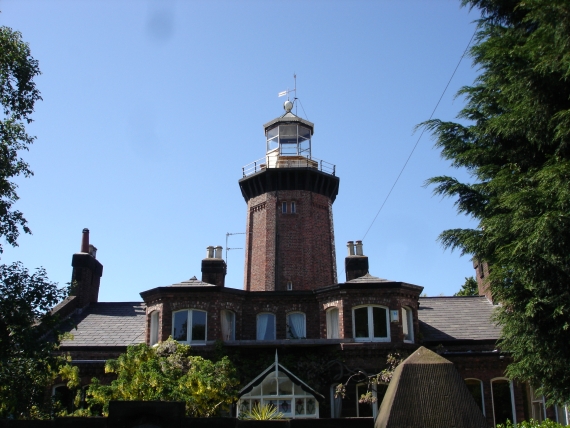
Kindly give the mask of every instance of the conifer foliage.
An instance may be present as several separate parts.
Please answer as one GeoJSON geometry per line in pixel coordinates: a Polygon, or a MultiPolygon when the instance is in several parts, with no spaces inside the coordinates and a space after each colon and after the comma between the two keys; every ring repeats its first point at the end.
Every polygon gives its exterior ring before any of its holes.
{"type": "Polygon", "coordinates": [[[474,217],[479,223],[477,228],[445,230],[439,237],[443,245],[474,256],[489,263],[491,289],[494,300],[502,304],[497,311],[497,320],[503,328],[501,347],[513,354],[514,362],[508,367],[507,376],[530,382],[542,390],[550,402],[570,402],[570,234],[570,3],[566,0],[463,0],[463,4],[481,11],[476,43],[469,52],[481,73],[472,86],[461,88],[459,94],[465,96],[467,103],[458,116],[462,123],[431,120],[422,124],[433,133],[444,158],[450,160],[455,167],[467,169],[472,178],[471,182],[463,183],[450,176],[432,177],[427,183],[435,186],[435,193],[455,198],[458,211],[474,217]]]}

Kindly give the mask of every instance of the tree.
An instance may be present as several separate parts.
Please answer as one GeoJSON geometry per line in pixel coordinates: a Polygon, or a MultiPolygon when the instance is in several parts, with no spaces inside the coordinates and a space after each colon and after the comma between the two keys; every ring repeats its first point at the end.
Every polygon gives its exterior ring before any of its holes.
{"type": "MultiPolygon", "coordinates": [[[[31,115],[33,111],[35,102],[41,99],[40,94],[35,85],[33,78],[40,74],[38,63],[31,55],[29,45],[22,41],[21,34],[3,25],[0,29],[0,102],[2,106],[2,117],[0,117],[0,236],[4,237],[9,244],[16,246],[20,228],[26,233],[30,233],[27,222],[20,211],[13,210],[12,206],[19,198],[16,192],[17,186],[11,179],[22,174],[27,178],[33,174],[28,165],[19,155],[19,151],[26,150],[35,138],[27,134],[25,125],[32,122],[31,115]]],[[[0,244],[0,254],[3,248],[0,244]]]]}
{"type": "Polygon", "coordinates": [[[215,415],[219,409],[234,402],[237,398],[237,386],[239,382],[235,375],[235,369],[226,356],[216,362],[190,355],[190,346],[181,344],[170,338],[154,347],[149,347],[145,344],[129,346],[126,353],[121,355],[115,360],[108,360],[105,367],[105,372],[117,374],[117,378],[108,386],[103,385],[94,377],[87,393],[89,406],[102,408],[104,413],[108,413],[109,400],[174,401],[185,401],[187,415],[194,417],[207,417],[215,415]]]}
{"type": "Polygon", "coordinates": [[[11,417],[31,417],[49,414],[49,404],[44,401],[46,388],[52,383],[65,361],[52,355],[58,344],[57,334],[53,336],[51,341],[44,336],[52,332],[58,318],[52,315],[50,309],[64,297],[66,290],[61,289],[47,279],[45,271],[41,268],[32,274],[19,263],[9,265],[0,265],[0,418],[11,417]]]}
{"type": "MultiPolygon", "coordinates": [[[[60,341],[54,330],[58,318],[51,313],[51,309],[68,293],[49,281],[42,267],[31,274],[20,262],[9,265],[0,265],[0,417],[39,417],[49,415],[50,403],[45,400],[46,389],[52,382],[65,362],[63,358],[54,357],[53,353],[60,341]]],[[[0,29],[0,103],[2,107],[0,117],[0,234],[11,246],[16,246],[20,230],[31,233],[21,212],[13,209],[13,204],[18,200],[17,185],[11,180],[20,175],[29,176],[33,174],[28,165],[19,155],[19,151],[26,150],[35,138],[27,134],[25,125],[30,123],[35,102],[42,99],[32,78],[40,74],[38,63],[31,55],[29,45],[22,41],[21,34],[3,25],[0,29]]]]}
{"type": "Polygon", "coordinates": [[[472,277],[467,277],[465,278],[465,282],[461,288],[459,292],[455,293],[455,296],[477,296],[479,295],[477,282],[474,277],[470,276],[472,277]]]}
{"type": "Polygon", "coordinates": [[[479,222],[477,229],[454,229],[444,231],[439,238],[444,246],[476,257],[490,265],[489,285],[494,300],[501,303],[495,319],[502,327],[501,349],[511,352],[514,361],[507,369],[508,376],[537,385],[552,404],[570,401],[570,254],[570,4],[564,0],[463,0],[463,4],[481,10],[476,43],[469,52],[481,72],[472,86],[462,88],[458,94],[465,96],[467,103],[458,116],[468,124],[432,120],[422,124],[434,133],[437,146],[454,167],[466,169],[472,176],[471,182],[463,183],[450,176],[431,177],[427,184],[435,184],[435,193],[455,198],[458,211],[471,216],[479,222]]]}

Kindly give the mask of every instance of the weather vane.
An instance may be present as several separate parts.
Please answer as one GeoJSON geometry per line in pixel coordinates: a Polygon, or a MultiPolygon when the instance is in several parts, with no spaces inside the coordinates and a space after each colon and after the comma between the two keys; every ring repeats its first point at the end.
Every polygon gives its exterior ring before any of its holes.
{"type": "Polygon", "coordinates": [[[281,97],[287,95],[287,99],[289,100],[289,93],[294,92],[295,92],[295,96],[294,100],[296,100],[296,74],[294,74],[294,89],[290,90],[288,89],[285,91],[280,92],[277,97],[281,97]]]}

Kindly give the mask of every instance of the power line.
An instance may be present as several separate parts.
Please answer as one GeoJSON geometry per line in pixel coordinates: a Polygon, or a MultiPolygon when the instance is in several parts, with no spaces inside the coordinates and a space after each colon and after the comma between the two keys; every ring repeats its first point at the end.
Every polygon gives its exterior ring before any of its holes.
{"type": "MultiPolygon", "coordinates": [[[[425,127],[423,127],[421,132],[414,146],[400,171],[389,191],[380,208],[371,223],[363,237],[362,240],[366,237],[383,208],[391,194],[418,145],[425,131],[425,127]]],[[[470,39],[468,44],[458,62],[440,97],[433,110],[428,120],[431,120],[450,84],[458,68],[466,54],[477,32],[477,27],[475,31],[470,39]]]]}

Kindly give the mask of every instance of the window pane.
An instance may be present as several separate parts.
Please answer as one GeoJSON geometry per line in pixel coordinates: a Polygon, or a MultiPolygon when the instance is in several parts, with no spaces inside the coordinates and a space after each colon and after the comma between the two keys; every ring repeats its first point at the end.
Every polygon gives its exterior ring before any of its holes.
{"type": "Polygon", "coordinates": [[[479,380],[473,379],[468,379],[464,381],[467,385],[468,389],[475,400],[475,401],[481,410],[483,411],[482,402],[481,383],[479,380]]]}
{"type": "Polygon", "coordinates": [[[310,137],[310,132],[309,128],[303,127],[304,126],[299,126],[299,136],[305,139],[309,139],[310,137]]]}
{"type": "Polygon", "coordinates": [[[373,313],[374,337],[387,337],[387,327],[386,316],[387,310],[383,308],[373,307],[373,313]]]}
{"type": "Polygon", "coordinates": [[[267,139],[270,139],[276,137],[278,134],[278,127],[276,127],[267,131],[267,139]]]}
{"type": "Polygon", "coordinates": [[[495,424],[505,424],[507,419],[513,422],[511,398],[510,382],[507,380],[497,380],[492,382],[492,388],[495,419],[495,424]]]}
{"type": "Polygon", "coordinates": [[[301,313],[296,313],[287,315],[287,339],[299,339],[305,337],[305,315],[301,313]]]}
{"type": "Polygon", "coordinates": [[[221,313],[222,338],[224,341],[235,340],[235,314],[228,310],[222,310],[221,313]]]}
{"type": "Polygon", "coordinates": [[[334,308],[327,311],[326,316],[327,314],[327,338],[331,339],[334,338],[339,338],[338,319],[339,312],[337,308],[334,308]]]}
{"type": "Polygon", "coordinates": [[[369,308],[365,307],[354,310],[355,322],[355,338],[364,338],[369,337],[368,324],[368,309],[369,308]]]}
{"type": "Polygon", "coordinates": [[[191,341],[206,341],[206,312],[200,311],[192,311],[192,334],[191,341]]]}
{"type": "Polygon", "coordinates": [[[362,395],[367,393],[368,388],[368,384],[361,384],[357,386],[357,396],[356,398],[357,402],[356,404],[358,408],[358,417],[372,417],[372,406],[368,403],[360,403],[359,400],[362,395]]]}
{"type": "Polygon", "coordinates": [[[155,311],[151,313],[151,317],[150,338],[150,345],[154,345],[154,344],[158,343],[158,313],[159,312],[155,311]]]}
{"type": "Polygon", "coordinates": [[[174,314],[174,319],[173,336],[174,340],[181,341],[187,341],[188,311],[182,311],[174,314]]]}
{"type": "Polygon", "coordinates": [[[275,340],[275,318],[273,314],[260,314],[257,318],[257,340],[275,340]]]}

